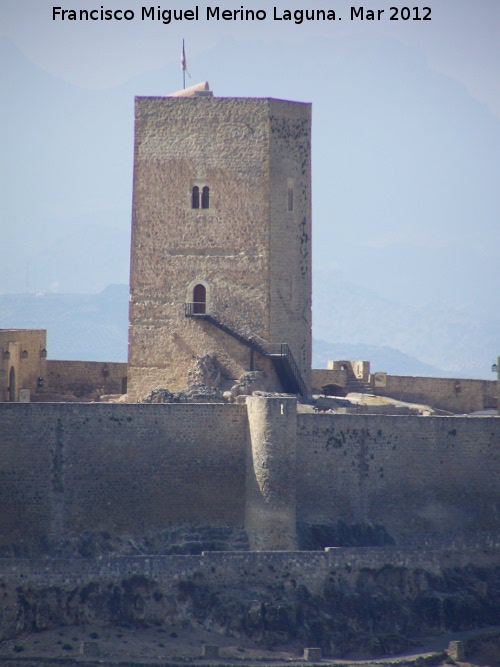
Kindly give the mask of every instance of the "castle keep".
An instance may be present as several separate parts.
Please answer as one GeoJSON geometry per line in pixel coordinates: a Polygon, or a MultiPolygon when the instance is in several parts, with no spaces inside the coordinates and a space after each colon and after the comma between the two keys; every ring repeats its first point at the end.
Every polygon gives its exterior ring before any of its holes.
{"type": "Polygon", "coordinates": [[[187,387],[187,373],[198,355],[215,354],[224,379],[235,380],[248,370],[264,370],[272,388],[308,393],[311,362],[311,191],[310,149],[311,109],[309,104],[267,99],[213,98],[209,93],[190,97],[136,98],[136,113],[131,265],[128,393],[133,399],[159,387],[175,390],[187,387]],[[291,363],[296,371],[291,386],[285,375],[291,363]]]}
{"type": "MultiPolygon", "coordinates": [[[[310,105],[271,99],[217,99],[203,86],[173,97],[136,99],[128,371],[123,364],[46,361],[45,332],[2,332],[0,376],[0,508],[0,579],[3,607],[0,611],[0,640],[59,625],[84,623],[206,627],[255,637],[264,644],[318,645],[331,656],[350,652],[393,653],[411,647],[414,635],[497,623],[500,418],[436,417],[366,414],[315,413],[310,405],[298,404],[297,396],[309,397],[312,388],[361,386],[406,396],[426,396],[427,384],[403,377],[398,384],[381,372],[371,378],[367,362],[342,362],[311,374],[311,236],[310,105]],[[224,388],[249,371],[260,371],[270,389],[232,401],[155,403],[141,399],[154,389],[183,390],[193,376],[193,367],[208,354],[217,368],[217,386],[224,388]],[[128,390],[127,403],[18,402],[27,385],[42,396],[44,375],[50,390],[72,388],[74,399],[85,394],[86,385],[102,394],[128,390]]],[[[494,383],[448,381],[438,385],[443,408],[483,407],[493,399],[494,383]]]]}
{"type": "MultiPolygon", "coordinates": [[[[312,385],[345,384],[348,362],[329,370],[311,372],[311,228],[310,105],[271,99],[214,98],[206,83],[170,97],[136,99],[128,373],[120,364],[45,361],[45,332],[4,331],[2,367],[5,400],[18,401],[17,385],[46,375],[52,389],[74,382],[112,388],[128,382],[128,405],[1,404],[0,547],[39,552],[41,544],[74,544],[82,533],[145,536],[179,529],[184,539],[204,549],[211,543],[195,537],[216,526],[226,531],[224,539],[215,540],[216,549],[250,548],[257,551],[323,547],[333,544],[440,544],[489,540],[498,528],[497,448],[500,441],[499,419],[399,417],[304,413],[290,394],[309,396],[312,385]],[[231,383],[247,371],[262,371],[273,394],[250,395],[243,404],[134,405],[135,400],[158,388],[174,390],[186,388],[193,363],[208,353],[216,362],[223,382],[231,383]]],[[[358,383],[369,379],[368,364],[360,362],[350,370],[358,383]]],[[[186,550],[171,533],[161,549],[186,550]]]]}

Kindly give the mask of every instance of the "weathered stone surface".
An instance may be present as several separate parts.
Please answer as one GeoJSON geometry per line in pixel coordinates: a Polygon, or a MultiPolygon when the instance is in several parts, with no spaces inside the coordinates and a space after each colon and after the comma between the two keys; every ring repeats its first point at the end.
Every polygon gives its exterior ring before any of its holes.
{"type": "Polygon", "coordinates": [[[221,377],[220,369],[215,355],[207,354],[197,357],[192,367],[188,371],[188,387],[202,384],[211,387],[216,388],[220,385],[221,377]]]}
{"type": "MultiPolygon", "coordinates": [[[[222,403],[181,403],[167,404],[0,404],[0,547],[3,553],[46,554],[48,545],[81,538],[86,533],[111,535],[111,542],[130,534],[137,538],[187,524],[201,526],[222,524],[241,531],[245,523],[246,453],[250,437],[246,406],[222,403]]],[[[499,522],[498,453],[500,426],[499,418],[434,418],[317,414],[297,414],[296,418],[296,512],[302,548],[316,549],[334,545],[381,545],[392,541],[399,545],[470,544],[497,539],[499,522]]]]}
{"type": "Polygon", "coordinates": [[[304,656],[303,656],[306,661],[317,661],[321,659],[322,655],[321,649],[316,647],[310,647],[304,649],[304,656]]]}
{"type": "MultiPolygon", "coordinates": [[[[435,632],[454,632],[495,624],[500,610],[496,592],[500,584],[500,569],[492,567],[454,567],[438,569],[434,566],[413,568],[388,564],[360,564],[348,556],[327,568],[306,565],[302,555],[254,555],[249,559],[243,554],[239,557],[223,555],[204,566],[198,558],[177,559],[162,572],[162,566],[149,558],[142,571],[132,572],[138,559],[112,562],[108,574],[93,578],[84,575],[87,564],[72,576],[63,573],[59,581],[47,580],[47,565],[39,561],[40,579],[34,576],[37,567],[23,566],[24,579],[0,573],[3,601],[0,623],[0,639],[12,638],[26,631],[49,629],[62,625],[108,625],[166,627],[176,624],[214,628],[233,637],[246,637],[265,647],[286,644],[299,650],[305,646],[319,647],[324,656],[360,658],[407,651],[422,637],[435,632]]],[[[54,563],[55,569],[61,569],[61,564],[54,563]]],[[[102,560],[95,567],[103,567],[102,560]]]]}
{"type": "Polygon", "coordinates": [[[38,377],[47,377],[46,351],[46,330],[4,329],[0,333],[0,401],[16,402],[20,400],[19,390],[24,388],[29,389],[33,400],[39,391],[38,382],[38,377]],[[44,354],[40,354],[43,349],[44,354]]]}
{"type": "Polygon", "coordinates": [[[237,383],[235,383],[231,389],[231,394],[233,398],[241,395],[250,396],[257,391],[268,391],[270,388],[270,381],[264,372],[260,371],[250,371],[241,375],[237,383]]]}
{"type": "Polygon", "coordinates": [[[259,551],[270,550],[292,550],[296,548],[296,429],[297,401],[295,397],[275,397],[251,396],[246,399],[249,423],[250,441],[247,454],[245,527],[249,537],[251,549],[259,551]]]}
{"type": "Polygon", "coordinates": [[[240,336],[266,344],[288,342],[307,385],[311,366],[311,191],[310,150],[311,109],[309,104],[269,99],[217,98],[154,98],[136,98],[133,218],[132,227],[128,390],[132,400],[162,386],[174,391],[185,388],[188,371],[196,355],[215,354],[226,377],[235,378],[252,367],[267,372],[276,390],[281,386],[270,361],[204,318],[185,317],[184,303],[194,303],[194,287],[202,285],[206,293],[206,313],[240,336]],[[193,208],[193,190],[209,188],[209,207],[193,208]]]}
{"type": "Polygon", "coordinates": [[[465,658],[465,643],[462,641],[451,641],[447,650],[449,657],[454,660],[458,660],[463,661],[465,658]]]}
{"type": "Polygon", "coordinates": [[[187,389],[176,392],[171,392],[167,389],[157,389],[152,391],[138,402],[144,403],[223,403],[227,401],[222,392],[211,386],[200,383],[189,386],[187,389]]]}

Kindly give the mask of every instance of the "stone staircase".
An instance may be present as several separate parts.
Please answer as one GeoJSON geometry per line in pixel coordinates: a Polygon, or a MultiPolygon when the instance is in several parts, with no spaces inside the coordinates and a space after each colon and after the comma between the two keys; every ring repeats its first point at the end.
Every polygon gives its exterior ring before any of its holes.
{"type": "Polygon", "coordinates": [[[355,378],[349,378],[346,383],[345,388],[346,393],[352,393],[373,394],[373,391],[369,383],[359,379],[355,378]]]}
{"type": "Polygon", "coordinates": [[[198,313],[191,303],[185,303],[185,316],[201,320],[208,322],[236,340],[246,346],[271,360],[285,392],[307,396],[307,386],[304,382],[288,344],[282,343],[269,345],[267,349],[262,345],[252,338],[246,338],[227,325],[221,322],[208,313],[198,313]]]}

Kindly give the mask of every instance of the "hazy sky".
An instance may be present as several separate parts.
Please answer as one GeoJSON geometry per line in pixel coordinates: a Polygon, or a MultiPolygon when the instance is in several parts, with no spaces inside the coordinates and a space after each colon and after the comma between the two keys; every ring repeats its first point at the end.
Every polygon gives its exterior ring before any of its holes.
{"type": "MultiPolygon", "coordinates": [[[[299,44],[312,36],[334,39],[342,36],[361,33],[391,37],[413,46],[425,56],[430,66],[464,84],[471,93],[500,115],[499,41],[500,37],[500,3],[496,0],[431,0],[420,5],[422,17],[425,5],[431,8],[432,21],[389,21],[391,6],[404,7],[414,3],[380,1],[367,4],[366,8],[386,10],[380,21],[349,21],[350,4],[342,0],[310,2],[253,0],[243,6],[250,9],[265,8],[271,18],[273,7],[277,7],[280,15],[284,9],[301,8],[333,8],[343,22],[305,22],[298,26],[293,22],[269,20],[260,22],[218,21],[179,22],[168,25],[155,21],[87,22],[53,21],[52,8],[57,5],[67,9],[89,8],[132,9],[139,17],[141,6],[186,9],[196,4],[184,1],[150,5],[132,0],[112,0],[102,3],[84,0],[0,0],[0,35],[10,40],[34,63],[52,74],[78,86],[93,88],[104,88],[118,84],[142,72],[170,64],[174,67],[178,65],[181,37],[186,39],[189,57],[199,54],[225,36],[231,36],[236,40],[279,40],[299,44]]],[[[239,9],[241,3],[225,1],[218,6],[239,9]]],[[[328,70],[328,62],[310,64],[328,70]]],[[[268,75],[272,80],[273,68],[270,62],[268,75]]],[[[238,57],[236,52],[227,57],[238,57]]]]}
{"type": "MultiPolygon", "coordinates": [[[[498,225],[494,162],[500,115],[500,2],[496,0],[434,0],[418,6],[419,17],[430,14],[431,20],[391,20],[391,6],[406,7],[405,2],[370,2],[371,10],[385,9],[380,21],[350,20],[350,5],[346,1],[252,0],[243,7],[268,11],[266,21],[206,21],[206,2],[200,4],[200,21],[178,21],[165,26],[161,21],[141,20],[141,3],[133,0],[0,0],[0,37],[7,46],[1,71],[6,104],[2,131],[5,137],[0,160],[6,196],[0,205],[1,222],[14,245],[27,234],[33,244],[42,227],[45,245],[79,226],[67,221],[108,211],[130,210],[132,95],[137,94],[167,94],[181,87],[180,52],[184,37],[192,83],[208,78],[216,94],[284,97],[313,102],[313,179],[314,225],[318,254],[334,242],[359,243],[362,236],[368,248],[399,244],[428,245],[430,233],[436,246],[448,246],[453,218],[454,244],[483,236],[490,251],[498,225]],[[131,10],[136,14],[133,21],[76,21],[53,19],[53,8],[131,10]],[[294,8],[327,8],[335,10],[337,21],[273,21],[275,6],[277,17],[294,8]],[[130,96],[118,109],[117,90],[130,96]],[[99,124],[108,110],[113,121],[99,124]],[[330,217],[333,212],[336,226],[334,235],[330,217]],[[329,190],[337,197],[332,208],[329,190]]],[[[181,0],[148,6],[191,10],[196,4],[181,0]]],[[[221,8],[239,9],[241,3],[222,0],[221,8]]],[[[129,226],[128,216],[119,224],[129,226]]]]}

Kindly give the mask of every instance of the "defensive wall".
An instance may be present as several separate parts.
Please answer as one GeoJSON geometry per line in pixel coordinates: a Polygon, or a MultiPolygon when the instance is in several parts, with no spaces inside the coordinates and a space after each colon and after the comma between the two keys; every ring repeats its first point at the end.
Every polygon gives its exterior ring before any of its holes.
{"type": "Polygon", "coordinates": [[[457,414],[464,414],[498,407],[498,382],[485,380],[390,375],[382,372],[370,373],[370,362],[330,361],[328,369],[312,369],[311,374],[311,381],[313,392],[321,392],[323,388],[334,385],[347,391],[363,391],[410,403],[422,404],[457,414]],[[353,380],[365,384],[357,389],[353,380]]]}
{"type": "Polygon", "coordinates": [[[71,392],[76,398],[90,397],[95,398],[104,394],[126,394],[127,363],[114,362],[66,361],[64,360],[47,360],[47,387],[49,391],[60,392],[71,392]]]}
{"type": "Polygon", "coordinates": [[[0,333],[0,402],[19,402],[62,400],[98,400],[103,394],[125,394],[127,390],[127,363],[54,360],[47,359],[46,330],[16,329],[2,329],[0,333]]]}
{"type": "Polygon", "coordinates": [[[477,546],[432,550],[389,547],[328,548],[321,552],[220,552],[207,552],[194,556],[105,556],[95,559],[0,559],[0,579],[20,583],[25,580],[49,587],[64,584],[71,586],[84,585],[97,580],[103,582],[132,577],[142,576],[154,581],[176,581],[200,571],[206,579],[223,580],[243,578],[241,573],[258,572],[261,578],[279,578],[283,571],[288,571],[290,577],[296,577],[312,591],[320,592],[325,578],[334,570],[342,569],[346,572],[358,572],[368,568],[378,569],[387,566],[418,569],[437,574],[448,568],[462,568],[472,565],[486,568],[498,565],[499,548],[494,546],[477,546]]]}
{"type": "Polygon", "coordinates": [[[259,404],[248,419],[247,406],[219,404],[0,404],[0,545],[3,554],[41,554],[54,545],[77,540],[85,533],[141,537],[162,531],[174,541],[176,527],[195,533],[208,526],[226,530],[225,536],[247,530],[251,549],[316,548],[339,545],[433,545],[474,543],[498,532],[500,499],[498,461],[500,422],[498,418],[383,416],[320,414],[297,414],[288,403],[294,399],[251,398],[259,404]],[[295,453],[286,445],[295,433],[295,453]],[[279,535],[272,534],[273,525],[281,526],[279,535]]]}
{"type": "Polygon", "coordinates": [[[433,407],[455,413],[469,413],[498,407],[498,385],[497,381],[450,378],[438,378],[388,375],[374,373],[370,378],[373,393],[380,396],[386,396],[407,402],[429,404],[433,407]],[[377,376],[386,376],[377,382],[377,376]]]}

